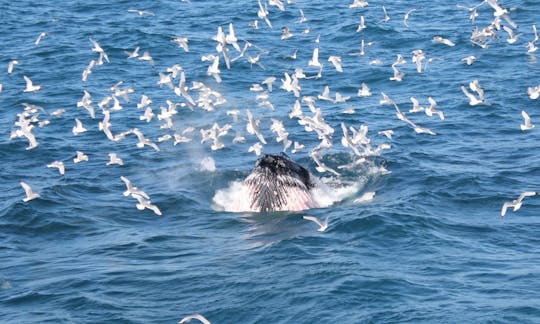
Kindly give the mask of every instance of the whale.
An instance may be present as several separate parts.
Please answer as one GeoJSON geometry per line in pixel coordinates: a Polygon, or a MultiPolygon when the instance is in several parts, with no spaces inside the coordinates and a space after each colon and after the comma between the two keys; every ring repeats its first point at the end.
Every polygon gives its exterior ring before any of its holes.
{"type": "Polygon", "coordinates": [[[282,152],[278,154],[266,154],[258,158],[252,171],[244,180],[245,197],[240,197],[243,201],[236,205],[242,205],[249,211],[262,212],[285,211],[299,211],[321,207],[314,198],[313,191],[318,185],[318,179],[311,174],[306,168],[295,162],[285,153],[282,152]]]}

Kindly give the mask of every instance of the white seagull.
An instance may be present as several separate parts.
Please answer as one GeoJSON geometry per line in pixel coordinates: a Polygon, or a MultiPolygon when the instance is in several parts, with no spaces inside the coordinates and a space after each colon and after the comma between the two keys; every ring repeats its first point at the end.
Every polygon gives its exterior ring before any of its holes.
{"type": "Polygon", "coordinates": [[[108,154],[110,160],[106,163],[107,167],[109,165],[117,164],[115,165],[123,165],[123,160],[117,156],[117,154],[113,152],[108,154]]]}
{"type": "Polygon", "coordinates": [[[104,59],[108,62],[110,62],[108,56],[101,46],[94,40],[90,37],[89,38],[89,39],[93,46],[92,49],[93,52],[99,53],[99,58],[97,62],[97,65],[102,65],[103,63],[103,59],[104,59]]]}
{"type": "Polygon", "coordinates": [[[440,36],[436,36],[431,40],[435,43],[439,43],[444,44],[451,47],[455,46],[455,43],[447,39],[440,36]]]}
{"type": "Polygon", "coordinates": [[[311,66],[318,67],[321,69],[322,69],[322,65],[319,60],[319,48],[317,47],[315,48],[314,48],[311,60],[309,60],[308,65],[311,66]]]}
{"type": "Polygon", "coordinates": [[[80,120],[76,118],[75,120],[76,124],[72,129],[72,131],[74,135],[78,135],[87,131],[87,129],[85,128],[80,120]]]}
{"type": "Polygon", "coordinates": [[[132,198],[133,196],[138,202],[135,207],[139,210],[143,210],[146,208],[152,210],[156,215],[160,216],[163,214],[160,210],[157,205],[152,204],[150,200],[143,197],[137,194],[132,194],[132,198]]]}
{"type": "Polygon", "coordinates": [[[535,127],[534,123],[533,125],[530,118],[528,114],[523,110],[521,113],[523,118],[524,118],[524,124],[521,124],[520,127],[522,131],[524,131],[529,130],[535,127]]]}
{"type": "Polygon", "coordinates": [[[77,151],[77,156],[73,159],[74,163],[79,163],[83,161],[88,161],[89,159],[89,157],[84,153],[80,151],[77,151]]]}
{"type": "Polygon", "coordinates": [[[58,169],[60,174],[63,175],[65,174],[65,167],[63,162],[61,161],[55,161],[47,165],[48,168],[56,168],[58,169]]]}
{"type": "Polygon", "coordinates": [[[527,94],[529,95],[530,99],[536,100],[537,99],[540,97],[540,85],[539,85],[535,87],[528,87],[527,90],[527,94]]]}
{"type": "Polygon", "coordinates": [[[121,175],[121,180],[125,183],[126,187],[126,189],[123,193],[124,196],[136,195],[145,198],[149,200],[150,198],[145,192],[132,185],[131,181],[125,177],[121,175]]]}
{"type": "Polygon", "coordinates": [[[127,11],[131,13],[136,13],[140,16],[146,15],[155,16],[155,15],[152,11],[146,10],[128,9],[127,11]]]}
{"type": "Polygon", "coordinates": [[[26,194],[26,196],[27,197],[23,198],[23,202],[27,202],[36,198],[40,197],[40,195],[38,194],[33,192],[31,187],[26,183],[21,181],[20,184],[23,188],[26,194]]]}
{"type": "Polygon", "coordinates": [[[412,13],[418,9],[413,8],[406,12],[405,16],[404,14],[403,22],[405,26],[405,27],[409,28],[408,21],[409,18],[412,13]]]}
{"type": "Polygon", "coordinates": [[[482,98],[476,98],[476,96],[468,92],[465,86],[463,85],[462,84],[461,89],[465,95],[469,98],[469,104],[472,106],[480,105],[481,104],[485,104],[485,100],[482,98]]]}
{"type": "Polygon", "coordinates": [[[38,36],[36,40],[35,41],[35,45],[38,46],[43,38],[48,35],[47,34],[46,32],[41,32],[38,36]]]}
{"type": "Polygon", "coordinates": [[[26,88],[22,91],[27,92],[38,92],[42,87],[41,85],[37,86],[35,86],[30,78],[26,76],[23,76],[23,77],[26,82],[26,88]]]}
{"type": "Polygon", "coordinates": [[[190,322],[192,319],[196,319],[202,323],[205,324],[211,324],[211,322],[205,318],[205,317],[200,314],[192,314],[194,315],[189,315],[181,319],[178,323],[178,324],[182,324],[190,322]]]}
{"type": "Polygon", "coordinates": [[[477,58],[473,55],[471,55],[466,57],[465,57],[461,59],[461,61],[465,61],[467,65],[472,65],[472,64],[476,59],[477,58]]]}
{"type": "Polygon", "coordinates": [[[505,202],[502,207],[501,212],[501,218],[505,216],[506,212],[509,207],[513,207],[514,212],[520,209],[522,205],[522,202],[525,197],[529,197],[534,196],[538,193],[532,191],[528,191],[520,194],[520,196],[516,199],[510,202],[505,202]]]}
{"type": "Polygon", "coordinates": [[[9,62],[8,67],[7,73],[10,74],[13,72],[14,68],[15,65],[19,64],[19,61],[17,60],[13,60],[9,62]]]}
{"type": "Polygon", "coordinates": [[[321,232],[324,232],[328,227],[328,225],[327,218],[324,222],[317,218],[317,217],[305,215],[304,217],[303,215],[303,219],[309,220],[316,223],[319,227],[317,230],[321,232]]]}

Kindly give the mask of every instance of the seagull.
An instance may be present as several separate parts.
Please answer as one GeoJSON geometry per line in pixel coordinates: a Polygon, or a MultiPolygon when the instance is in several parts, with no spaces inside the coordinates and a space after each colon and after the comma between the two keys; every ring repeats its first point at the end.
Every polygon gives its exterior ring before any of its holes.
{"type": "Polygon", "coordinates": [[[362,8],[368,6],[368,2],[365,0],[353,0],[353,4],[352,2],[349,6],[349,8],[362,8]]]}
{"type": "Polygon", "coordinates": [[[505,25],[505,26],[501,27],[508,33],[509,37],[507,40],[507,41],[509,44],[513,44],[516,42],[519,35],[520,34],[515,34],[513,30],[509,27],[505,25]]]}
{"type": "Polygon", "coordinates": [[[477,58],[473,55],[471,55],[466,57],[465,57],[461,59],[461,61],[465,61],[467,65],[472,65],[472,64],[476,59],[477,58]]]}
{"type": "Polygon", "coordinates": [[[189,47],[188,42],[189,44],[189,39],[185,37],[181,37],[179,36],[172,39],[172,42],[176,44],[186,52],[189,52],[189,47]]]}
{"type": "Polygon", "coordinates": [[[409,18],[412,13],[418,9],[413,8],[406,12],[405,16],[404,14],[403,22],[405,26],[405,27],[409,28],[408,21],[409,18]]]}
{"type": "Polygon", "coordinates": [[[160,87],[165,84],[165,85],[169,86],[170,89],[174,89],[174,87],[172,82],[172,78],[171,74],[165,74],[161,72],[159,72],[159,80],[157,83],[160,87]]]}
{"type": "Polygon", "coordinates": [[[344,96],[339,93],[340,92],[336,92],[335,95],[335,99],[332,101],[335,103],[342,103],[348,101],[350,98],[350,96],[344,96]]]}
{"type": "Polygon", "coordinates": [[[57,109],[51,113],[51,116],[54,116],[59,118],[63,116],[62,115],[65,111],[65,109],[60,108],[58,109],[57,109]]]}
{"type": "Polygon", "coordinates": [[[294,96],[297,98],[299,97],[301,88],[298,81],[298,77],[294,74],[293,73],[292,77],[286,72],[284,72],[285,79],[281,79],[282,84],[280,88],[285,90],[288,92],[293,92],[294,96]]]}
{"type": "Polygon", "coordinates": [[[534,196],[538,193],[532,191],[528,191],[520,194],[518,198],[510,202],[505,202],[502,207],[501,212],[501,218],[505,216],[506,212],[509,207],[513,207],[514,212],[520,209],[522,205],[522,202],[525,197],[529,197],[534,196]]]}
{"type": "Polygon", "coordinates": [[[248,152],[254,152],[258,157],[261,154],[262,150],[262,145],[259,141],[248,148],[248,152]]]}
{"type": "Polygon", "coordinates": [[[306,18],[302,9],[300,9],[300,18],[299,23],[303,23],[307,21],[307,18],[306,18]]]}
{"type": "Polygon", "coordinates": [[[256,120],[253,116],[249,109],[246,111],[248,118],[248,122],[246,125],[246,129],[249,134],[256,135],[260,142],[264,143],[262,144],[267,144],[267,143],[264,137],[261,132],[260,133],[259,126],[260,120],[256,120]]]}
{"type": "Polygon", "coordinates": [[[221,26],[218,26],[218,30],[217,33],[212,39],[218,42],[218,44],[216,48],[218,52],[222,53],[224,59],[226,64],[226,68],[230,70],[230,63],[231,63],[227,46],[226,36],[221,26]]]}
{"type": "Polygon", "coordinates": [[[387,95],[383,92],[381,92],[382,97],[384,97],[380,100],[380,104],[383,105],[390,105],[394,104],[393,100],[387,95]]]}
{"type": "Polygon", "coordinates": [[[107,167],[109,165],[115,165],[113,164],[119,165],[123,165],[123,161],[122,159],[118,157],[116,153],[109,153],[108,155],[110,160],[106,163],[107,167]]]}
{"type": "Polygon", "coordinates": [[[365,97],[370,96],[372,95],[370,89],[367,85],[366,83],[362,82],[361,87],[358,91],[358,92],[357,96],[361,97],[365,97]]]}
{"type": "Polygon", "coordinates": [[[38,37],[35,41],[35,45],[38,46],[43,38],[48,35],[47,34],[46,32],[41,32],[38,36],[38,37]]]}
{"type": "Polygon", "coordinates": [[[461,89],[465,95],[469,98],[469,104],[472,106],[480,105],[481,104],[485,104],[485,100],[482,98],[476,98],[476,96],[468,92],[465,86],[463,85],[462,84],[461,89]]]}
{"type": "Polygon", "coordinates": [[[271,28],[273,28],[271,23],[267,16],[269,13],[266,7],[266,3],[264,7],[263,6],[260,0],[258,0],[259,9],[257,13],[257,14],[259,18],[264,20],[267,25],[271,28]]]}
{"type": "Polygon", "coordinates": [[[316,170],[321,173],[325,172],[329,172],[337,176],[339,176],[339,173],[326,165],[327,164],[324,164],[316,154],[316,153],[312,151],[309,155],[317,165],[316,170]]]}
{"type": "Polygon", "coordinates": [[[530,130],[531,129],[535,127],[534,123],[533,125],[530,118],[528,114],[523,110],[521,113],[524,119],[524,124],[521,124],[520,127],[522,131],[530,130]]]}
{"type": "Polygon", "coordinates": [[[150,200],[137,194],[132,194],[132,198],[133,196],[138,202],[135,207],[139,210],[143,210],[146,208],[152,210],[156,215],[160,216],[163,214],[160,210],[156,205],[152,204],[150,200]]]}
{"type": "Polygon", "coordinates": [[[319,219],[317,217],[306,215],[305,216],[304,214],[303,219],[309,220],[316,223],[320,227],[317,229],[319,232],[323,232],[328,228],[328,224],[327,219],[323,222],[319,219]]]}
{"type": "Polygon", "coordinates": [[[155,16],[155,15],[152,11],[146,10],[128,9],[127,11],[131,13],[136,13],[140,16],[146,15],[155,16]]]}
{"type": "Polygon", "coordinates": [[[423,111],[425,110],[425,108],[420,106],[419,102],[416,98],[411,96],[410,99],[410,100],[413,104],[413,108],[410,109],[409,112],[412,113],[423,111]]]}
{"type": "Polygon", "coordinates": [[[82,76],[82,81],[85,82],[86,82],[89,75],[90,74],[92,73],[92,70],[96,63],[98,63],[94,60],[91,60],[88,65],[83,71],[82,76]]]}
{"type": "Polygon", "coordinates": [[[540,96],[540,85],[539,85],[535,87],[528,87],[527,92],[530,98],[534,100],[539,98],[540,96]]]}
{"type": "Polygon", "coordinates": [[[138,59],[142,61],[146,61],[149,62],[151,66],[155,66],[154,61],[152,57],[149,52],[150,51],[145,51],[142,56],[141,55],[138,59]]]}
{"type": "Polygon", "coordinates": [[[97,65],[102,65],[103,63],[103,59],[104,59],[108,62],[110,62],[108,56],[100,45],[94,40],[90,37],[89,38],[89,39],[93,46],[92,51],[98,53],[99,53],[100,56],[98,60],[97,65]]]}
{"type": "Polygon", "coordinates": [[[276,77],[271,76],[262,81],[261,84],[263,84],[267,86],[269,92],[272,92],[273,88],[273,84],[276,80],[276,77]]]}
{"type": "Polygon", "coordinates": [[[362,16],[364,15],[360,16],[360,21],[358,26],[356,30],[356,32],[360,32],[366,28],[364,16],[362,16]]]}
{"type": "Polygon", "coordinates": [[[91,94],[86,90],[84,90],[84,94],[81,100],[76,103],[77,107],[82,107],[86,109],[89,113],[92,119],[93,118],[94,120],[95,116],[95,112],[94,107],[90,104],[92,104],[91,98],[91,94]]]}
{"type": "Polygon", "coordinates": [[[377,133],[385,136],[389,139],[392,139],[393,134],[394,134],[393,130],[383,130],[385,131],[380,131],[377,133]]]}
{"type": "Polygon", "coordinates": [[[74,163],[78,163],[83,161],[87,161],[89,160],[88,156],[84,153],[80,151],[77,151],[77,156],[73,159],[74,163]]]}
{"type": "Polygon", "coordinates": [[[110,129],[111,124],[110,121],[110,111],[108,110],[103,110],[103,113],[104,117],[102,121],[98,123],[98,129],[104,132],[104,133],[109,140],[114,141],[118,141],[117,137],[113,136],[112,132],[110,129]]]}
{"type": "Polygon", "coordinates": [[[469,84],[470,89],[478,93],[479,96],[482,100],[484,97],[484,91],[480,85],[478,80],[476,79],[472,81],[469,84]]]}
{"type": "Polygon", "coordinates": [[[389,14],[388,16],[387,11],[385,7],[386,6],[382,6],[382,11],[383,9],[384,16],[383,20],[379,21],[381,22],[385,22],[385,23],[389,21],[390,19],[389,14]]]}
{"type": "Polygon", "coordinates": [[[173,78],[177,78],[179,72],[183,71],[183,67],[177,64],[172,65],[174,66],[168,67],[167,67],[166,71],[170,73],[172,77],[173,78]]]}
{"type": "Polygon", "coordinates": [[[294,36],[295,35],[291,33],[289,29],[289,27],[285,26],[282,29],[282,33],[281,40],[286,40],[294,36]]]}
{"type": "Polygon", "coordinates": [[[42,87],[41,85],[37,86],[35,86],[30,78],[26,76],[23,76],[23,77],[26,82],[26,88],[22,91],[27,92],[38,92],[42,87]]]}
{"type": "Polygon", "coordinates": [[[439,118],[442,120],[444,120],[445,119],[443,111],[437,110],[436,108],[437,104],[435,100],[431,97],[428,97],[428,100],[430,104],[431,105],[424,110],[426,114],[427,115],[431,117],[434,114],[438,114],[439,118]]]}
{"type": "Polygon", "coordinates": [[[143,94],[141,97],[140,103],[137,104],[137,108],[139,109],[143,109],[148,107],[151,103],[152,105],[152,100],[146,95],[143,94]]]}
{"type": "Polygon", "coordinates": [[[333,101],[333,100],[330,96],[330,90],[328,85],[326,85],[323,90],[322,94],[321,94],[316,97],[321,100],[329,101],[333,101]]]}
{"type": "Polygon", "coordinates": [[[159,147],[153,142],[150,140],[144,137],[143,133],[137,128],[133,128],[135,129],[132,129],[132,133],[136,135],[139,140],[139,141],[136,145],[138,146],[136,147],[142,148],[146,145],[150,146],[156,150],[156,151],[160,151],[159,147]]]}
{"type": "Polygon", "coordinates": [[[451,47],[456,46],[454,45],[456,44],[451,41],[440,36],[436,36],[431,40],[435,43],[439,43],[444,44],[451,47]]]}
{"type": "Polygon", "coordinates": [[[322,69],[322,65],[319,60],[319,48],[317,47],[315,48],[314,48],[311,60],[309,60],[308,65],[311,66],[318,67],[321,69],[322,69]]]}
{"type": "Polygon", "coordinates": [[[328,61],[332,63],[337,71],[339,72],[343,72],[342,66],[341,63],[341,57],[339,56],[330,56],[328,59],[328,61]]]}
{"type": "Polygon", "coordinates": [[[130,59],[139,57],[139,53],[140,47],[137,46],[132,52],[126,51],[124,52],[128,55],[128,59],[130,59]]]}
{"type": "Polygon", "coordinates": [[[63,175],[65,174],[65,167],[63,162],[61,161],[55,161],[47,165],[48,168],[58,168],[60,174],[63,175]]]}
{"type": "Polygon", "coordinates": [[[187,90],[185,74],[183,70],[180,73],[180,79],[178,87],[174,87],[174,90],[175,94],[184,98],[193,106],[196,106],[196,104],[192,97],[188,94],[187,90]]]}
{"type": "Polygon", "coordinates": [[[26,194],[26,196],[27,197],[23,198],[23,202],[27,202],[36,198],[40,197],[40,195],[38,194],[33,192],[31,187],[26,183],[21,181],[20,184],[23,188],[26,194]]]}
{"type": "Polygon", "coordinates": [[[404,73],[399,71],[394,63],[393,65],[392,63],[392,68],[394,73],[392,77],[388,78],[392,81],[394,81],[401,82],[405,74],[404,73]]]}
{"type": "Polygon", "coordinates": [[[147,107],[143,115],[139,116],[139,119],[142,121],[150,122],[155,114],[154,114],[152,109],[151,107],[147,107]]]}
{"type": "Polygon", "coordinates": [[[76,118],[75,120],[76,124],[73,128],[72,131],[74,135],[78,135],[87,131],[87,129],[85,128],[80,120],[76,118]]]}
{"type": "Polygon", "coordinates": [[[229,33],[225,35],[225,41],[226,43],[231,45],[239,52],[241,52],[242,51],[239,45],[238,44],[238,40],[235,34],[234,28],[232,23],[229,23],[229,33]]]}
{"type": "Polygon", "coordinates": [[[125,177],[121,175],[121,180],[125,183],[126,187],[126,189],[123,193],[124,196],[136,195],[145,198],[149,200],[150,198],[145,192],[132,185],[131,181],[125,177]]]}
{"type": "Polygon", "coordinates": [[[10,74],[13,72],[14,68],[15,65],[19,64],[19,61],[17,60],[13,60],[9,62],[8,67],[7,73],[10,74]]]}
{"type": "Polygon", "coordinates": [[[302,144],[296,141],[293,144],[293,149],[290,151],[293,153],[295,153],[305,148],[305,145],[302,144]]]}
{"type": "Polygon", "coordinates": [[[201,323],[206,324],[211,324],[211,322],[205,318],[205,317],[200,314],[192,314],[194,315],[190,315],[183,318],[178,322],[178,324],[182,324],[190,322],[192,319],[196,319],[200,321],[201,323]]]}
{"type": "MultiPolygon", "coordinates": [[[[422,49],[419,49],[412,51],[413,55],[412,62],[415,63],[416,63],[418,73],[422,73],[422,61],[426,58],[425,54],[422,49]]],[[[427,62],[426,64],[426,69],[427,67],[427,62]]],[[[405,63],[404,59],[403,62],[404,63],[405,63]]]]}

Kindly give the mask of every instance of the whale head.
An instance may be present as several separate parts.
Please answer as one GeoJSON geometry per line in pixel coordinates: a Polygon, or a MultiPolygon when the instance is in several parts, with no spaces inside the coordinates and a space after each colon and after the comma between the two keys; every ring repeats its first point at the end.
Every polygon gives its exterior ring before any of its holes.
{"type": "Polygon", "coordinates": [[[310,190],[315,186],[312,176],[308,170],[293,161],[284,153],[278,154],[266,154],[258,159],[253,170],[249,176],[245,179],[244,183],[248,188],[249,197],[245,198],[249,200],[250,210],[263,212],[276,211],[297,211],[319,207],[313,198],[310,190]]]}

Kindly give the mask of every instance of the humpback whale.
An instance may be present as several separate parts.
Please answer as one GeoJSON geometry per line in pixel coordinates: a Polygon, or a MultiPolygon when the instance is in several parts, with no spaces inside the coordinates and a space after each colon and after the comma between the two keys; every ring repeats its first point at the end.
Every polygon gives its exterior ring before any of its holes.
{"type": "Polygon", "coordinates": [[[298,211],[320,207],[318,203],[313,198],[311,190],[315,188],[317,184],[317,179],[306,169],[289,158],[284,152],[277,154],[266,154],[257,160],[254,168],[244,181],[244,185],[246,189],[247,197],[241,197],[246,200],[240,205],[246,206],[249,211],[265,212],[278,211],[298,211]]]}

